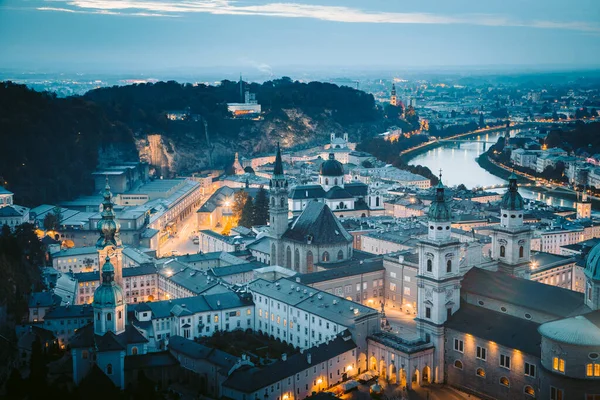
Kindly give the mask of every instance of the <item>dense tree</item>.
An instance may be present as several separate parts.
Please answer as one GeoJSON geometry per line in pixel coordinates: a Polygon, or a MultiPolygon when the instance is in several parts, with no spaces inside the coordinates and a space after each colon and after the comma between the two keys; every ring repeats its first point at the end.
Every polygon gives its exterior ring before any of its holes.
{"type": "Polygon", "coordinates": [[[268,223],[269,217],[269,201],[267,192],[265,188],[261,187],[256,195],[256,198],[254,202],[254,213],[252,225],[254,226],[265,225],[268,223]]]}
{"type": "Polygon", "coordinates": [[[249,196],[246,191],[242,189],[242,190],[237,191],[234,195],[232,210],[233,217],[235,221],[239,221],[242,215],[242,211],[244,207],[249,196]]]}
{"type": "Polygon", "coordinates": [[[52,212],[47,213],[43,221],[43,226],[44,230],[49,231],[55,231],[59,229],[60,223],[62,219],[62,213],[61,208],[55,207],[52,212]]]}
{"type": "Polygon", "coordinates": [[[485,121],[483,113],[480,113],[479,123],[479,127],[481,128],[485,126],[485,121]]]}
{"type": "Polygon", "coordinates": [[[19,371],[17,368],[12,368],[11,372],[8,379],[6,383],[6,394],[9,399],[19,399],[23,398],[24,394],[24,390],[25,388],[23,380],[19,371]]]}
{"type": "Polygon", "coordinates": [[[242,210],[240,218],[238,224],[239,226],[243,226],[247,228],[251,228],[253,224],[254,216],[254,207],[253,200],[251,196],[247,196],[246,201],[242,210]]]}
{"type": "Polygon", "coordinates": [[[36,399],[40,399],[44,398],[44,395],[47,388],[47,368],[43,350],[40,338],[37,335],[32,344],[32,348],[30,360],[30,373],[28,381],[28,386],[32,398],[36,399]]]}

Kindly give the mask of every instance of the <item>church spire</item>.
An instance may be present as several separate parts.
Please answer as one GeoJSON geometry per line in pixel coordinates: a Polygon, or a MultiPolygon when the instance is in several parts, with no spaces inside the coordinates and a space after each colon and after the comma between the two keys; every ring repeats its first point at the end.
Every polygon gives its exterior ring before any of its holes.
{"type": "Polygon", "coordinates": [[[273,175],[276,176],[283,176],[284,174],[282,160],[279,142],[277,144],[277,150],[273,175]]]}
{"type": "Polygon", "coordinates": [[[96,244],[97,249],[103,249],[108,246],[119,247],[122,245],[120,237],[120,225],[116,219],[116,215],[113,208],[112,195],[107,176],[106,181],[105,189],[103,193],[103,200],[102,204],[103,208],[101,215],[102,219],[98,222],[97,227],[100,236],[96,244]]]}

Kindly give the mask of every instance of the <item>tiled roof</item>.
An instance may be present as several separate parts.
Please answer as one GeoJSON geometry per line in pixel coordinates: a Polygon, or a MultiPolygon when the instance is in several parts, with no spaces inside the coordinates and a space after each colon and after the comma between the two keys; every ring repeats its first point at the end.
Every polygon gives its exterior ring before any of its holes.
{"type": "Polygon", "coordinates": [[[350,199],[354,197],[349,193],[349,192],[342,188],[338,186],[334,186],[326,193],[325,198],[332,200],[335,199],[350,199]]]}
{"type": "Polygon", "coordinates": [[[325,192],[323,188],[319,185],[298,185],[291,189],[290,193],[289,198],[294,199],[317,199],[325,197],[325,192]]]}
{"type": "Polygon", "coordinates": [[[540,344],[541,342],[541,337],[537,330],[540,325],[534,322],[473,305],[463,302],[458,310],[450,318],[445,325],[446,328],[469,334],[482,339],[486,340],[539,357],[541,352],[540,344]]]}
{"type": "Polygon", "coordinates": [[[287,231],[282,236],[286,239],[306,243],[308,238],[312,236],[312,243],[316,245],[326,245],[348,243],[352,243],[353,237],[345,229],[331,211],[328,206],[323,203],[314,201],[308,203],[304,210],[287,231]]]}
{"type": "Polygon", "coordinates": [[[154,368],[160,368],[180,365],[176,358],[168,351],[163,351],[161,352],[155,352],[144,354],[125,356],[124,368],[126,371],[131,370],[154,368]]]}
{"type": "Polygon", "coordinates": [[[370,262],[360,263],[357,262],[352,265],[347,265],[337,268],[332,268],[328,270],[305,274],[294,277],[300,280],[300,283],[307,284],[311,284],[326,281],[337,279],[341,279],[357,275],[373,272],[385,270],[382,259],[378,259],[370,262]]]}
{"type": "Polygon", "coordinates": [[[478,268],[473,268],[465,274],[461,288],[461,292],[475,294],[538,311],[558,317],[569,317],[590,310],[584,304],[584,294],[566,289],[512,276],[501,272],[488,271],[478,268]]]}
{"type": "Polygon", "coordinates": [[[288,357],[285,361],[280,360],[265,367],[257,367],[241,368],[233,372],[223,384],[223,386],[245,393],[251,393],[261,389],[298,373],[349,351],[357,347],[350,335],[347,331],[339,335],[329,343],[325,343],[307,350],[303,353],[298,353],[288,357]],[[308,354],[311,354],[311,362],[308,362],[308,354]]]}
{"type": "Polygon", "coordinates": [[[550,322],[543,324],[539,327],[539,333],[545,337],[558,342],[582,346],[595,346],[600,348],[600,310],[583,315],[573,317],[550,322]]]}
{"type": "Polygon", "coordinates": [[[169,340],[169,344],[168,346],[171,351],[183,354],[193,359],[201,359],[209,361],[209,362],[222,368],[231,369],[237,362],[239,358],[220,350],[205,346],[205,345],[186,339],[180,336],[172,336],[169,340]]]}

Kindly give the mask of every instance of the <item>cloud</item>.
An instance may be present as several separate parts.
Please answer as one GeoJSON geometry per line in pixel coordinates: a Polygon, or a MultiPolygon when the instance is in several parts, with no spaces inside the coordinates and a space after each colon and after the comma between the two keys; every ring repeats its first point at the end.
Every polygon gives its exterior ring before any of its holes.
{"type": "Polygon", "coordinates": [[[205,13],[217,15],[241,15],[289,18],[308,18],[334,22],[353,23],[394,24],[461,24],[485,26],[499,26],[528,27],[542,29],[559,29],[592,32],[600,32],[600,25],[574,21],[563,22],[559,21],[519,20],[508,16],[485,14],[468,14],[446,15],[427,13],[407,13],[376,11],[369,11],[351,7],[278,2],[262,4],[243,4],[239,1],[231,0],[170,0],[164,1],[152,0],[44,0],[49,3],[62,4],[62,7],[40,7],[39,10],[50,11],[97,13],[116,15],[150,16],[154,17],[177,16],[196,13],[205,13]]]}

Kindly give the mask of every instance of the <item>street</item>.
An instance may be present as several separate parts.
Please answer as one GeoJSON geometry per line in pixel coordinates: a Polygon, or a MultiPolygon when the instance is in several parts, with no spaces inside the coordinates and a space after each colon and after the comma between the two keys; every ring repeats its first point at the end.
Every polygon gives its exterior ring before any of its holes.
{"type": "Polygon", "coordinates": [[[168,239],[165,243],[160,246],[160,256],[171,256],[173,251],[175,250],[177,255],[194,254],[198,252],[200,246],[193,244],[192,237],[198,233],[194,233],[196,228],[196,213],[191,213],[188,217],[177,225],[178,231],[176,236],[168,239]]]}

